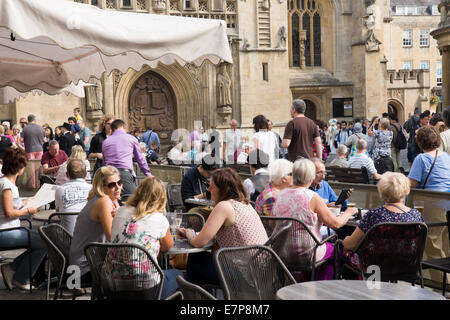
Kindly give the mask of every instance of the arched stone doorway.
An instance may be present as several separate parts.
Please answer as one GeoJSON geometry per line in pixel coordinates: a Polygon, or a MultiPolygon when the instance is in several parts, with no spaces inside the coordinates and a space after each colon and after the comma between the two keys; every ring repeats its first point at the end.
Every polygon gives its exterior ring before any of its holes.
{"type": "Polygon", "coordinates": [[[162,76],[152,71],[148,71],[139,77],[133,84],[130,90],[128,112],[129,127],[130,131],[137,128],[143,133],[150,127],[158,134],[161,144],[161,154],[166,154],[171,145],[171,134],[177,127],[177,112],[175,95],[171,86],[162,76]]]}
{"type": "Polygon", "coordinates": [[[316,105],[311,101],[307,99],[304,99],[305,104],[306,102],[306,107],[305,116],[309,118],[314,121],[316,121],[316,105]]]}
{"type": "Polygon", "coordinates": [[[400,123],[404,123],[405,119],[404,118],[404,109],[402,105],[399,101],[395,100],[390,100],[388,101],[387,112],[389,113],[393,113],[397,116],[398,120],[400,123]]]}

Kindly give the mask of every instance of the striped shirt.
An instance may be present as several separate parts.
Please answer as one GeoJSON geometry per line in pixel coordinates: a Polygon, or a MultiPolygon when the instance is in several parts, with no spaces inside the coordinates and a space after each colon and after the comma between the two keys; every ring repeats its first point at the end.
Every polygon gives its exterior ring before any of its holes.
{"type": "Polygon", "coordinates": [[[364,166],[365,167],[366,167],[369,173],[369,174],[373,175],[373,174],[377,173],[373,160],[369,158],[366,154],[356,153],[355,155],[350,158],[348,162],[349,166],[349,168],[355,168],[359,169],[364,166]]]}

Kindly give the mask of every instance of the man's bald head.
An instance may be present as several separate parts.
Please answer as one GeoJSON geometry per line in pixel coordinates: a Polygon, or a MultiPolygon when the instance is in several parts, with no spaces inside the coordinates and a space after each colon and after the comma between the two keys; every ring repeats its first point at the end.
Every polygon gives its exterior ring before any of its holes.
{"type": "Polygon", "coordinates": [[[230,123],[230,128],[232,129],[236,129],[238,124],[237,120],[233,119],[232,119],[230,123]]]}

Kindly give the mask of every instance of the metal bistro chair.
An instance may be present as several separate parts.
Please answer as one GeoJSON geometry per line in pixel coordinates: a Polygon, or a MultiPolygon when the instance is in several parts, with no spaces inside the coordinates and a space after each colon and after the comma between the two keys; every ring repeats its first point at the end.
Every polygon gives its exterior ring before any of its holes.
{"type": "MultiPolygon", "coordinates": [[[[447,273],[450,273],[450,257],[446,257],[446,258],[435,259],[431,260],[427,260],[422,262],[422,268],[425,269],[430,268],[438,270],[443,272],[443,294],[445,297],[446,289],[446,277],[447,273]]],[[[449,237],[449,242],[450,240],[450,211],[447,211],[446,216],[447,220],[447,224],[449,237]]]]}
{"type": "Polygon", "coordinates": [[[54,223],[42,226],[38,230],[40,235],[47,247],[47,256],[49,260],[48,271],[47,294],[47,300],[49,299],[49,295],[51,278],[51,266],[54,269],[57,277],[57,285],[53,299],[56,300],[59,292],[60,292],[65,275],[67,270],[69,257],[70,247],[72,239],[72,235],[64,228],[57,224],[54,223]]]}
{"type": "Polygon", "coordinates": [[[336,233],[320,241],[303,222],[295,218],[285,217],[266,217],[262,219],[268,234],[284,223],[290,223],[293,225],[288,230],[288,234],[283,236],[285,240],[283,244],[279,241],[271,246],[289,270],[290,272],[294,273],[306,272],[311,273],[311,280],[315,280],[316,269],[327,262],[332,261],[336,272],[335,259],[316,261],[316,254],[319,247],[327,242],[337,239],[336,233]],[[297,253],[300,247],[302,254],[297,253]]]}
{"type": "Polygon", "coordinates": [[[292,222],[279,217],[267,216],[260,216],[262,222],[269,238],[265,245],[271,248],[276,252],[280,250],[284,245],[287,241],[290,230],[292,226],[292,222]]]}
{"type": "MultiPolygon", "coordinates": [[[[32,228],[32,224],[30,220],[26,218],[20,218],[21,222],[25,222],[28,223],[29,228],[23,226],[11,228],[4,229],[0,230],[0,233],[16,230],[25,230],[27,233],[28,238],[27,239],[27,244],[24,246],[20,246],[1,247],[0,245],[0,252],[3,251],[8,251],[22,249],[27,249],[29,253],[32,253],[31,252],[31,243],[30,232],[32,228]]],[[[32,261],[31,254],[30,254],[29,255],[29,276],[30,282],[31,284],[32,274],[32,261]]],[[[30,284],[30,293],[32,293],[32,287],[30,284]]]]}
{"type": "Polygon", "coordinates": [[[200,214],[196,213],[182,213],[182,217],[183,217],[181,225],[182,226],[180,227],[193,229],[194,231],[199,232],[203,227],[205,223],[204,217],[200,214]]]}
{"type": "Polygon", "coordinates": [[[50,215],[47,221],[47,225],[48,224],[54,223],[61,224],[61,217],[66,216],[78,216],[80,212],[66,212],[68,213],[55,212],[50,215]]]}
{"type": "Polygon", "coordinates": [[[221,248],[214,255],[214,262],[226,300],[271,300],[276,299],[276,294],[277,290],[285,286],[296,283],[292,275],[274,251],[268,247],[259,245],[252,246],[221,248]]]}
{"type": "Polygon", "coordinates": [[[346,263],[342,266],[348,269],[358,275],[363,279],[367,278],[367,268],[374,265],[380,268],[381,281],[396,281],[400,280],[410,282],[414,285],[415,280],[419,279],[423,288],[423,281],[421,263],[427,235],[427,224],[418,222],[409,222],[405,223],[381,223],[376,225],[369,229],[353,252],[358,254],[359,268],[346,263]]]}
{"type": "Polygon", "coordinates": [[[164,275],[162,270],[144,247],[132,244],[89,243],[85,248],[84,251],[90,267],[94,286],[100,299],[123,300],[160,300],[164,281],[164,275]]]}
{"type": "Polygon", "coordinates": [[[217,300],[216,298],[207,291],[201,287],[186,280],[180,276],[177,276],[176,280],[177,280],[178,285],[183,295],[184,299],[189,300],[217,300]]]}
{"type": "Polygon", "coordinates": [[[183,211],[187,210],[186,209],[183,202],[181,195],[181,183],[178,183],[174,184],[168,184],[166,188],[167,196],[167,210],[168,212],[172,212],[176,210],[176,209],[180,209],[183,211]]]}

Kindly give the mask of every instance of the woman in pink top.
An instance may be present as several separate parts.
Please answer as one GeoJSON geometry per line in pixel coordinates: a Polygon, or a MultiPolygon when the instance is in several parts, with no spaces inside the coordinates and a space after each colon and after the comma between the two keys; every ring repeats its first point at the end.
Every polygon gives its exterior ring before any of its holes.
{"type": "MultiPolygon", "coordinates": [[[[320,228],[325,225],[333,229],[338,229],[345,225],[349,218],[357,212],[357,208],[348,208],[344,213],[337,217],[331,212],[320,196],[309,188],[315,177],[315,166],[312,161],[303,158],[295,161],[293,168],[293,186],[285,189],[281,191],[277,198],[273,212],[275,216],[296,218],[304,223],[319,240],[321,239],[320,228]]],[[[308,257],[313,254],[312,250],[314,243],[309,239],[299,239],[296,250],[292,254],[308,257]]],[[[334,246],[330,243],[326,243],[317,249],[316,256],[316,261],[326,260],[334,256],[334,246]]],[[[333,275],[329,268],[322,268],[326,270],[319,270],[318,278],[321,280],[332,279],[333,275]]]]}
{"type": "MultiPolygon", "coordinates": [[[[215,238],[218,247],[232,247],[254,245],[262,245],[266,243],[268,237],[260,218],[257,213],[248,201],[246,191],[237,172],[229,168],[217,170],[213,175],[209,190],[211,193],[211,199],[216,203],[215,207],[209,216],[202,230],[197,234],[191,229],[177,229],[181,236],[186,237],[193,247],[202,247],[215,238]]],[[[206,252],[201,253],[190,254],[187,263],[187,280],[197,284],[219,284],[219,282],[212,258],[212,253],[206,252]]]]}

